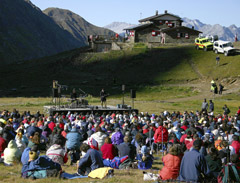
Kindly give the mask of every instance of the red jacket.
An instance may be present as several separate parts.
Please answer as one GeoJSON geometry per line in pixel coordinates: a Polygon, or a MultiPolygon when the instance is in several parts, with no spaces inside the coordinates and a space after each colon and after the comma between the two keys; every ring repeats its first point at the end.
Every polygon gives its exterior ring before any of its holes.
{"type": "Polygon", "coordinates": [[[48,125],[48,126],[51,130],[52,132],[53,130],[56,125],[54,122],[50,122],[48,125]]]}
{"type": "Polygon", "coordinates": [[[181,127],[185,132],[187,128],[188,129],[189,128],[185,125],[181,127]]]}
{"type": "Polygon", "coordinates": [[[232,141],[231,147],[232,146],[235,150],[235,152],[238,156],[239,154],[240,146],[240,142],[238,141],[232,141]]]}
{"type": "Polygon", "coordinates": [[[164,166],[159,173],[160,176],[162,180],[176,179],[177,178],[179,174],[181,161],[181,157],[180,156],[170,155],[172,154],[168,154],[164,156],[163,159],[164,166]]]}
{"type": "Polygon", "coordinates": [[[187,134],[183,134],[185,135],[182,135],[180,139],[180,143],[185,143],[185,139],[187,136],[187,134]]]}
{"type": "Polygon", "coordinates": [[[6,148],[7,145],[5,139],[1,137],[0,138],[0,156],[1,158],[1,153],[3,153],[5,148],[6,148]]]}
{"type": "Polygon", "coordinates": [[[155,132],[154,137],[154,142],[156,143],[163,142],[167,142],[168,140],[168,131],[165,127],[161,126],[159,126],[155,132]]]}
{"type": "Polygon", "coordinates": [[[101,147],[102,157],[104,159],[108,159],[112,160],[115,156],[116,155],[115,152],[115,148],[113,144],[106,144],[106,143],[101,147]]]}

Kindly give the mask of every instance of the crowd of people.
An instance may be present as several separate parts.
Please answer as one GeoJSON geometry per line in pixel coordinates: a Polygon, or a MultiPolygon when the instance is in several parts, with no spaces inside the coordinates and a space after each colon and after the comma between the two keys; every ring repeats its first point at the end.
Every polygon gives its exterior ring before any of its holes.
{"type": "Polygon", "coordinates": [[[57,113],[52,116],[45,116],[38,111],[36,114],[31,114],[30,111],[26,111],[21,114],[15,109],[12,111],[5,110],[0,112],[0,151],[1,157],[0,161],[6,166],[11,166],[15,163],[22,163],[22,177],[55,176],[61,174],[63,165],[69,161],[71,165],[77,167],[76,175],[85,176],[94,170],[103,167],[110,167],[119,169],[132,168],[143,170],[151,169],[155,160],[154,156],[161,151],[164,155],[161,159],[163,163],[163,167],[159,172],[159,180],[174,180],[198,182],[203,180],[216,179],[221,173],[222,168],[230,162],[237,170],[239,176],[240,168],[240,151],[240,107],[233,116],[228,113],[214,115],[213,108],[209,109],[206,100],[202,103],[202,110],[198,111],[172,112],[164,111],[159,114],[139,113],[112,113],[94,114],[70,113],[64,114],[57,113]],[[40,156],[40,151],[46,154],[40,156]]]}

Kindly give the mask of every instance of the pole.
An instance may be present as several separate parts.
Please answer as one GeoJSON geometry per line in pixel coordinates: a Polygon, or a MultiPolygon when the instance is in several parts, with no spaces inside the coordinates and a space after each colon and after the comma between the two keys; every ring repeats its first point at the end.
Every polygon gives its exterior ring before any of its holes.
{"type": "MultiPolygon", "coordinates": [[[[125,94],[125,85],[122,85],[122,93],[123,93],[122,105],[124,105],[124,94],[125,94]]],[[[122,106],[122,107],[124,107],[122,106]]]]}
{"type": "Polygon", "coordinates": [[[132,109],[134,109],[134,98],[132,98],[132,109]]]}

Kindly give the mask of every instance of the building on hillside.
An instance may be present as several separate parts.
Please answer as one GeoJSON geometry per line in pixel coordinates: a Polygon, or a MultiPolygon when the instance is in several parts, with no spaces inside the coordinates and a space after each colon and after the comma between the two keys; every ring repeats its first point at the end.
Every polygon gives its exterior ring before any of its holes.
{"type": "Polygon", "coordinates": [[[135,26],[124,29],[125,30],[129,40],[133,43],[139,42],[152,43],[193,43],[196,37],[198,37],[201,32],[196,30],[194,30],[194,27],[190,28],[183,26],[182,25],[183,20],[178,16],[167,12],[167,10],[165,10],[164,14],[158,14],[158,11],[155,12],[157,13],[153,16],[139,20],[140,24],[135,26]]]}

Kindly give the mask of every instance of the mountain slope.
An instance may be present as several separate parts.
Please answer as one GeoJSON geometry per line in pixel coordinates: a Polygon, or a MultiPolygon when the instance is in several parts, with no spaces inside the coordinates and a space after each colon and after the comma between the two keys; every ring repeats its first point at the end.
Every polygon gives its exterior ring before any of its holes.
{"type": "Polygon", "coordinates": [[[78,15],[68,10],[61,9],[57,8],[49,8],[43,11],[43,12],[48,16],[52,18],[59,26],[73,35],[77,40],[82,41],[86,44],[87,44],[87,35],[105,35],[112,36],[116,34],[112,31],[104,28],[98,27],[86,21],[85,19],[78,15]]]}
{"type": "Polygon", "coordinates": [[[8,63],[35,58],[51,55],[64,51],[72,49],[83,46],[84,44],[78,40],[74,39],[72,35],[65,31],[60,28],[51,18],[42,13],[42,11],[31,3],[29,0],[0,0],[0,43],[0,63],[8,63]]]}
{"type": "Polygon", "coordinates": [[[197,19],[193,20],[187,18],[183,18],[183,25],[189,27],[195,26],[194,27],[195,29],[203,32],[204,35],[218,35],[219,39],[231,41],[234,41],[235,35],[240,35],[240,26],[239,28],[234,25],[232,25],[228,27],[222,26],[218,24],[213,25],[205,24],[198,20],[197,19]]]}

